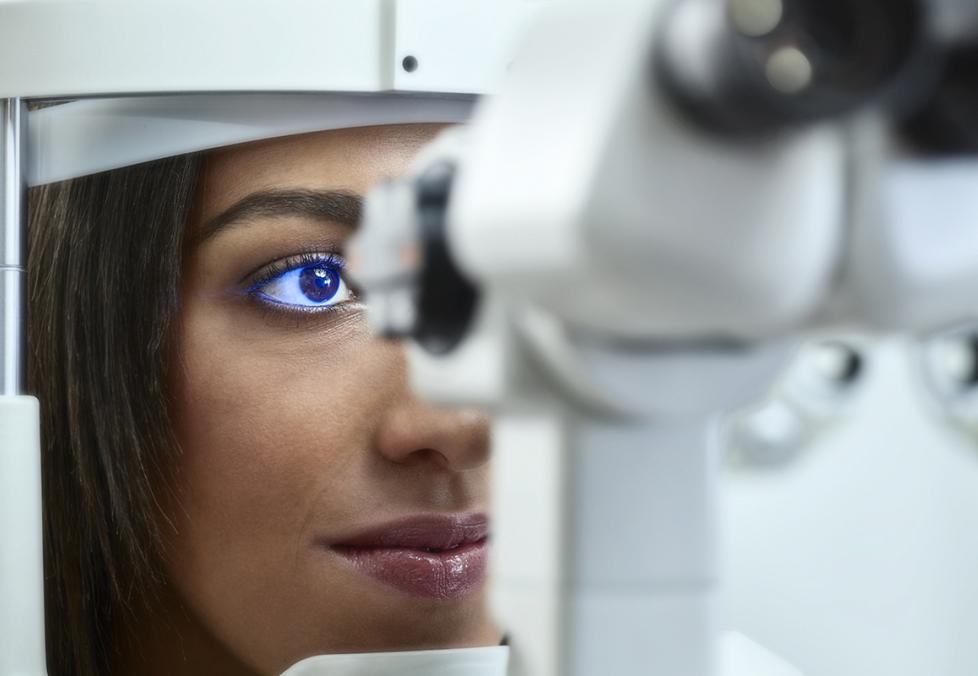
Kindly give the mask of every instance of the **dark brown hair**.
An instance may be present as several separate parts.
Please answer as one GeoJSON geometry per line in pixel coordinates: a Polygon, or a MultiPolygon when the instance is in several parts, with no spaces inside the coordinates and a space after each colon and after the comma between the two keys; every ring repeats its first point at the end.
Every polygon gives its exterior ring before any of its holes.
{"type": "Polygon", "coordinates": [[[117,660],[127,618],[150,606],[162,581],[160,504],[170,483],[176,446],[168,419],[165,387],[169,336],[178,307],[182,244],[200,168],[198,156],[181,156],[38,188],[30,194],[29,269],[29,388],[41,401],[44,505],[45,584],[49,673],[53,676],[105,676],[117,660]]]}

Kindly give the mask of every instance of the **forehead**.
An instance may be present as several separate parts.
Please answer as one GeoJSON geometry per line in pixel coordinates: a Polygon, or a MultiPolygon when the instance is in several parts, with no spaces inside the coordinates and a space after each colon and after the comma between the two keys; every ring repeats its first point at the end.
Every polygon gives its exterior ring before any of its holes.
{"type": "Polygon", "coordinates": [[[413,124],[383,126],[329,131],[245,144],[211,152],[206,159],[198,201],[197,222],[205,222],[255,191],[273,189],[342,189],[364,194],[378,180],[403,173],[419,149],[434,137],[444,125],[413,124]]]}

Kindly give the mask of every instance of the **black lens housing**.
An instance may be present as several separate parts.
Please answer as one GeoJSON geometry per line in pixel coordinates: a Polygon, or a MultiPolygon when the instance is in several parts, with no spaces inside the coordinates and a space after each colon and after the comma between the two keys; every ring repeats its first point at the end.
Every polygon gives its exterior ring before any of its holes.
{"type": "Polygon", "coordinates": [[[695,32],[701,44],[683,48],[683,53],[668,48],[678,42],[664,35],[656,44],[667,46],[656,53],[656,78],[688,115],[710,129],[741,134],[762,133],[844,115],[874,102],[901,109],[911,105],[922,81],[934,70],[938,55],[932,40],[929,4],[924,0],[782,0],[780,22],[764,35],[746,35],[732,18],[731,0],[680,0],[671,7],[663,25],[665,31],[673,30],[682,13],[693,9],[704,18],[702,31],[695,32]],[[804,86],[791,90],[780,89],[770,75],[771,60],[786,49],[802,54],[811,70],[804,86]],[[688,63],[708,64],[710,68],[689,67],[688,63]],[[694,57],[688,50],[699,50],[694,57]]]}
{"type": "Polygon", "coordinates": [[[919,149],[929,154],[946,155],[978,155],[978,43],[956,47],[947,56],[941,78],[924,104],[904,124],[903,129],[908,139],[919,149]]]}

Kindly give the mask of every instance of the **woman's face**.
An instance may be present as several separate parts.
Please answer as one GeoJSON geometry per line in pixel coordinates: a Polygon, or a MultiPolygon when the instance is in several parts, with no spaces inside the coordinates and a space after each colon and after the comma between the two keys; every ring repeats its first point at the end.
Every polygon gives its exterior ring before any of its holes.
{"type": "Polygon", "coordinates": [[[433,125],[403,125],[329,132],[251,144],[213,153],[207,161],[186,255],[174,374],[170,381],[171,412],[181,450],[176,503],[164,509],[173,526],[166,545],[168,574],[182,609],[181,640],[186,658],[238,664],[237,671],[275,674],[313,654],[491,645],[501,638],[487,613],[484,571],[488,476],[488,426],[479,412],[436,410],[409,392],[401,348],[370,337],[360,303],[339,274],[344,247],[355,226],[359,199],[376,181],[402,173],[418,149],[439,130],[433,125]],[[449,552],[424,550],[462,544],[449,552]]]}

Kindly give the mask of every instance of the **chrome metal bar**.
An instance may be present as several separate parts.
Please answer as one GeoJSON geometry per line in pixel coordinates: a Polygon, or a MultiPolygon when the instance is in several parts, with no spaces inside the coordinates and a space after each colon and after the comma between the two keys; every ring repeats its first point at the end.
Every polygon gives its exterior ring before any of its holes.
{"type": "Polygon", "coordinates": [[[20,395],[25,393],[26,367],[26,245],[27,223],[26,145],[27,111],[26,102],[18,98],[0,99],[0,173],[2,180],[0,187],[0,395],[20,395]]]}

